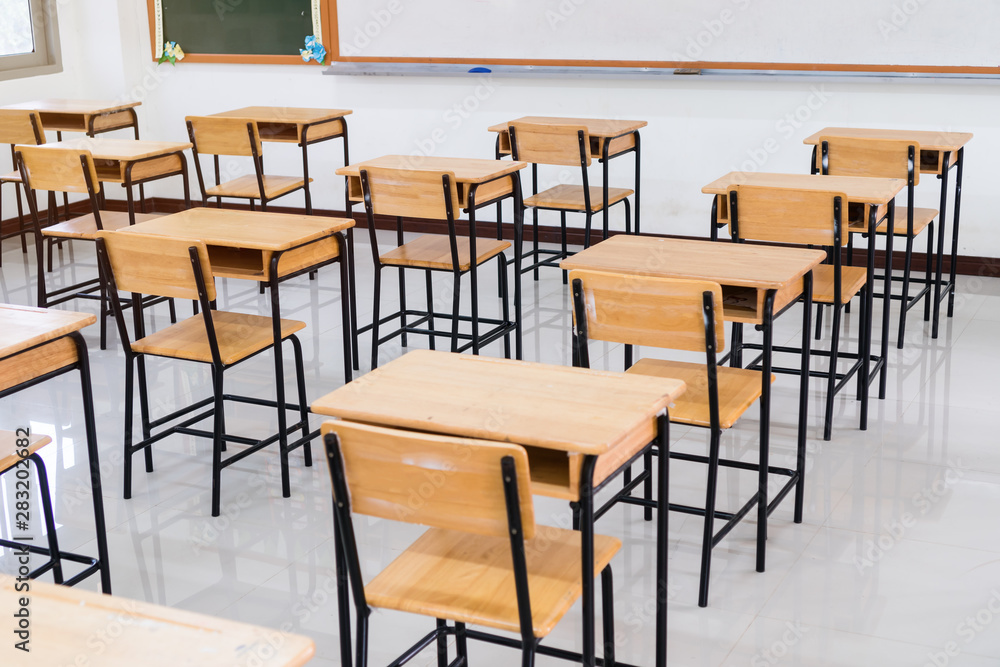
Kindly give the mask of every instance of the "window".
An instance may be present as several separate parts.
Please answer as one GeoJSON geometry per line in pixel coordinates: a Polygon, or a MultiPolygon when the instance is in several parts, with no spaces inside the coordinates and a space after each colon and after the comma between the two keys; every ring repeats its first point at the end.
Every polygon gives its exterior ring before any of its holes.
{"type": "Polygon", "coordinates": [[[61,71],[56,8],[58,0],[0,0],[0,79],[18,78],[61,71]]]}

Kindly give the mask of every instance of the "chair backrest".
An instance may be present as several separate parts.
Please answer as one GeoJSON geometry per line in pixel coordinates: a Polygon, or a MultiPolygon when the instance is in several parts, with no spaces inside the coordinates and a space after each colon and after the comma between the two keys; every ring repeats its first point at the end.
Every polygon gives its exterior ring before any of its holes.
{"type": "Polygon", "coordinates": [[[445,220],[454,219],[460,210],[457,182],[452,172],[370,167],[362,169],[362,185],[367,209],[370,201],[371,212],[375,215],[400,216],[445,220]]]}
{"type": "Polygon", "coordinates": [[[180,239],[164,236],[124,232],[100,231],[97,236],[101,239],[106,250],[112,274],[118,290],[135,293],[198,301],[199,295],[194,267],[189,249],[195,246],[205,285],[208,302],[217,299],[207,248],[203,242],[180,239]]]}
{"type": "Polygon", "coordinates": [[[582,301],[580,305],[574,304],[574,320],[580,329],[579,319],[581,310],[586,320],[586,338],[595,340],[699,352],[706,352],[706,313],[704,307],[704,293],[712,293],[715,351],[725,350],[721,285],[707,281],[675,279],[580,270],[569,272],[569,280],[574,292],[574,299],[582,301]],[[582,290],[577,298],[577,279],[582,290]]]}
{"type": "Polygon", "coordinates": [[[60,147],[19,145],[16,149],[19,163],[23,168],[27,179],[25,185],[32,190],[89,194],[98,194],[101,188],[92,154],[88,150],[60,147]]]}
{"type": "Polygon", "coordinates": [[[517,160],[540,164],[590,167],[591,159],[589,147],[590,139],[586,127],[570,125],[556,125],[516,122],[508,124],[508,132],[511,143],[512,157],[517,160]]]}
{"type": "Polygon", "coordinates": [[[250,157],[261,154],[261,143],[258,127],[254,120],[243,118],[211,117],[198,117],[190,116],[185,119],[189,129],[189,135],[197,153],[211,155],[245,156],[250,157]]]}
{"type": "Polygon", "coordinates": [[[914,185],[919,184],[919,170],[916,165],[920,155],[920,144],[914,141],[874,139],[830,136],[820,137],[819,148],[816,152],[817,168],[822,175],[856,176],[906,179],[908,184],[912,175],[914,185]]]}
{"type": "Polygon", "coordinates": [[[839,234],[839,245],[846,245],[849,236],[841,225],[847,218],[847,198],[843,193],[745,185],[737,185],[730,188],[730,224],[733,240],[751,240],[833,247],[839,234]]]}
{"type": "MultiPolygon", "coordinates": [[[[503,458],[512,458],[515,467],[523,539],[532,539],[535,527],[527,453],[522,447],[503,443],[391,429],[342,421],[327,421],[322,426],[323,436],[334,432],[339,440],[342,465],[348,490],[350,510],[355,513],[410,523],[489,536],[510,536],[502,464],[503,458]]],[[[331,474],[336,474],[336,461],[330,460],[331,474]]]]}
{"type": "Polygon", "coordinates": [[[36,113],[30,110],[0,109],[0,144],[8,144],[39,145],[45,142],[44,130],[40,119],[36,113]]]}

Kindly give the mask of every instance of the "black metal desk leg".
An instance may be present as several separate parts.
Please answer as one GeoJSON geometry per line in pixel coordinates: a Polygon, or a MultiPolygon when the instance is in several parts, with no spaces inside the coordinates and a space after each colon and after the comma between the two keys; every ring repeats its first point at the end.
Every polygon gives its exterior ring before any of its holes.
{"type": "Polygon", "coordinates": [[[88,454],[91,473],[91,487],[92,491],[97,545],[100,564],[101,588],[103,593],[112,594],[105,518],[103,504],[102,488],[95,416],[89,360],[86,343],[80,332],[74,332],[70,335],[76,345],[81,381],[88,454]]]}
{"type": "Polygon", "coordinates": [[[271,259],[269,279],[268,283],[272,310],[273,343],[273,351],[275,366],[275,382],[278,424],[279,433],[278,438],[282,488],[282,496],[286,498],[290,497],[290,485],[288,439],[286,424],[286,407],[283,368],[283,360],[281,331],[278,268],[281,252],[275,252],[271,259]]]}
{"type": "Polygon", "coordinates": [[[758,489],[758,514],[757,537],[756,571],[765,572],[768,506],[769,427],[770,421],[771,375],[773,353],[773,321],[776,290],[770,289],[765,293],[762,327],[763,338],[762,345],[762,366],[761,371],[762,393],[760,399],[760,417],[758,489]]]}
{"type": "Polygon", "coordinates": [[[594,527],[593,478],[597,457],[588,455],[584,457],[580,477],[580,511],[582,586],[582,603],[583,629],[582,663],[584,667],[596,667],[595,618],[594,559],[594,527]]]}
{"type": "Polygon", "coordinates": [[[801,356],[798,437],[797,446],[796,469],[798,475],[794,503],[794,523],[801,523],[803,512],[806,464],[807,430],[807,419],[809,400],[809,388],[811,353],[811,320],[813,300],[813,272],[811,271],[803,277],[803,294],[802,351],[801,356]]]}
{"type": "Polygon", "coordinates": [[[669,426],[668,412],[664,410],[657,418],[658,460],[659,464],[658,477],[657,510],[656,583],[656,623],[655,632],[656,650],[655,663],[656,667],[667,667],[667,605],[669,593],[667,565],[668,561],[669,488],[669,463],[670,459],[669,426]]]}
{"type": "MultiPolygon", "coordinates": [[[[879,400],[886,399],[888,367],[889,339],[889,326],[891,311],[891,302],[892,270],[894,235],[895,203],[894,199],[889,205],[886,236],[885,276],[884,280],[883,315],[880,352],[882,359],[882,365],[880,369],[879,388],[879,400]]],[[[899,318],[905,318],[907,313],[906,300],[902,299],[899,318]]],[[[872,236],[872,243],[876,239],[877,234],[872,236]]]]}
{"type": "Polygon", "coordinates": [[[640,135],[638,131],[634,132],[635,153],[635,186],[634,201],[635,205],[634,222],[635,220],[634,233],[640,235],[640,159],[641,155],[640,148],[640,135]]]}
{"type": "Polygon", "coordinates": [[[957,255],[958,251],[959,226],[964,160],[964,147],[958,150],[955,193],[950,272],[950,277],[947,316],[953,318],[956,292],[957,255]]]}
{"type": "Polygon", "coordinates": [[[938,338],[943,265],[946,212],[948,192],[948,173],[950,169],[951,152],[945,151],[942,157],[942,172],[939,177],[941,181],[941,187],[938,224],[938,234],[935,264],[935,286],[933,299],[932,334],[933,339],[938,338]]]}
{"type": "Polygon", "coordinates": [[[523,345],[522,302],[523,294],[522,290],[523,234],[524,211],[519,171],[511,175],[514,193],[514,300],[516,324],[515,329],[515,356],[517,360],[523,360],[523,345]]]}

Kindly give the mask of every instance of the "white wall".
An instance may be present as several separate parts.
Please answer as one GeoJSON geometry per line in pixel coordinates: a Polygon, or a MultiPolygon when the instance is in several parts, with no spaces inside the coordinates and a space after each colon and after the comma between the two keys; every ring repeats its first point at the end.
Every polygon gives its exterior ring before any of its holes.
{"type": "MultiPolygon", "coordinates": [[[[352,161],[393,153],[492,157],[494,136],[485,130],[489,125],[527,114],[635,118],[649,121],[642,135],[643,229],[652,232],[706,235],[711,198],[700,193],[701,186],[730,170],[754,167],[775,172],[805,172],[811,152],[801,139],[826,126],[863,126],[968,131],[976,135],[967,152],[960,253],[1000,258],[1000,235],[995,234],[990,183],[997,172],[990,157],[1000,153],[999,85],[992,83],[857,80],[836,82],[678,77],[662,81],[608,81],[407,77],[326,77],[320,67],[188,64],[152,66],[144,2],[97,0],[109,9],[100,22],[93,18],[98,12],[74,12],[69,2],[61,17],[66,73],[34,80],[0,83],[0,95],[5,103],[45,96],[128,97],[143,99],[139,112],[144,138],[185,140],[184,115],[208,113],[254,104],[351,108],[355,114],[349,118],[352,161]],[[74,53],[88,61],[84,67],[73,61],[74,53]],[[105,66],[94,66],[99,53],[105,66]]],[[[334,142],[313,147],[314,206],[333,209],[342,208],[343,184],[332,172],[340,165],[340,146],[334,142]]],[[[268,172],[295,174],[302,170],[295,146],[267,144],[268,172]]],[[[937,206],[937,181],[926,177],[918,189],[918,204],[937,206]]],[[[613,184],[631,184],[631,159],[612,161],[613,184]]],[[[152,192],[177,197],[177,186],[165,183],[152,192]]]]}

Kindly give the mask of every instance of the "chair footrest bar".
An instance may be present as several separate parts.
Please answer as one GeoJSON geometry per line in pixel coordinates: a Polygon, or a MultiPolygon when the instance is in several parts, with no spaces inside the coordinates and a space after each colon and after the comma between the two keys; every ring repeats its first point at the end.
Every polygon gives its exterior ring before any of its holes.
{"type": "MultiPolygon", "coordinates": [[[[467,628],[466,636],[471,639],[518,650],[522,650],[522,640],[505,637],[467,628]]],[[[538,654],[574,662],[581,663],[583,658],[582,654],[567,650],[540,644],[535,648],[538,654]]],[[[605,666],[605,660],[601,657],[595,657],[596,665],[601,667],[605,666]]],[[[635,667],[632,665],[616,660],[614,664],[618,667],[635,667]]]]}

